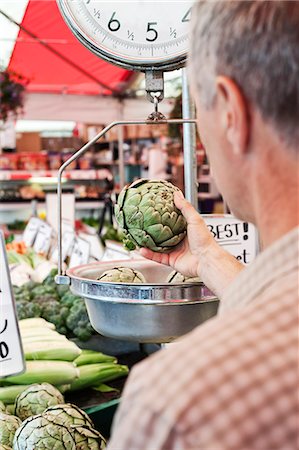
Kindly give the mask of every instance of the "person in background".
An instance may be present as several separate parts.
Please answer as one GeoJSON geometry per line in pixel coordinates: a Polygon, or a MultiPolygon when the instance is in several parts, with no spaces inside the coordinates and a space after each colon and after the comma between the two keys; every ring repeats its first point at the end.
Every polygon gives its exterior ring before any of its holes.
{"type": "Polygon", "coordinates": [[[182,246],[168,254],[156,254],[144,248],[141,253],[146,257],[171,266],[188,276],[200,276],[203,281],[220,299],[219,314],[171,345],[136,365],[129,376],[115,420],[108,450],[248,450],[298,449],[298,169],[299,125],[299,2],[285,1],[228,1],[196,1],[193,11],[189,73],[197,108],[199,132],[219,188],[234,215],[257,226],[260,236],[262,250],[254,262],[245,268],[214,241],[200,216],[182,196],[176,195],[175,202],[188,221],[188,234],[182,246]]]}

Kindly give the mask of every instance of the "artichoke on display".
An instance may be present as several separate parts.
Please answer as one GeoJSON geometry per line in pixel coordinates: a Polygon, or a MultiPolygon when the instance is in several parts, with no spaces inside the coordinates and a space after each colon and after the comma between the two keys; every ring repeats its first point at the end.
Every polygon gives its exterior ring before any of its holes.
{"type": "Polygon", "coordinates": [[[56,405],[48,408],[44,411],[43,416],[50,419],[50,416],[59,420],[62,424],[67,426],[72,425],[86,425],[92,428],[94,425],[92,421],[87,414],[75,405],[68,403],[66,404],[56,405]]]}
{"type": "Polygon", "coordinates": [[[0,413],[0,445],[5,446],[12,447],[14,436],[16,432],[16,430],[20,427],[21,423],[21,421],[19,418],[12,415],[7,414],[3,413],[0,413]]]}
{"type": "Polygon", "coordinates": [[[44,383],[40,384],[33,384],[30,386],[20,394],[17,396],[15,403],[15,413],[22,421],[29,417],[33,415],[39,414],[46,410],[48,407],[64,403],[64,399],[60,391],[50,384],[48,383],[44,383]]]}
{"type": "Polygon", "coordinates": [[[70,428],[74,434],[76,445],[76,450],[102,450],[106,447],[106,442],[103,436],[97,431],[87,426],[70,426],[70,428]]]}
{"type": "Polygon", "coordinates": [[[179,272],[178,272],[174,270],[168,276],[166,281],[169,283],[181,283],[190,282],[188,283],[196,282],[200,282],[200,278],[198,277],[189,277],[185,276],[179,272]]]}
{"type": "Polygon", "coordinates": [[[143,179],[132,183],[124,188],[119,195],[115,210],[116,219],[119,225],[123,230],[126,236],[125,245],[131,250],[137,247],[146,247],[154,251],[162,253],[170,252],[176,246],[186,237],[187,222],[181,212],[176,207],[174,203],[174,191],[181,191],[169,182],[165,181],[143,179]]]}
{"type": "Polygon", "coordinates": [[[101,275],[97,278],[97,280],[105,282],[124,283],[146,283],[146,281],[143,275],[139,271],[126,267],[117,267],[119,268],[114,268],[106,271],[101,275]]]}
{"type": "Polygon", "coordinates": [[[27,450],[31,449],[38,450],[75,450],[77,449],[75,441],[74,433],[67,427],[58,422],[52,421],[40,414],[27,418],[18,429],[15,435],[13,443],[13,450],[27,450]]]}
{"type": "Polygon", "coordinates": [[[0,412],[5,413],[6,413],[6,408],[5,404],[1,401],[0,402],[0,412]]]}

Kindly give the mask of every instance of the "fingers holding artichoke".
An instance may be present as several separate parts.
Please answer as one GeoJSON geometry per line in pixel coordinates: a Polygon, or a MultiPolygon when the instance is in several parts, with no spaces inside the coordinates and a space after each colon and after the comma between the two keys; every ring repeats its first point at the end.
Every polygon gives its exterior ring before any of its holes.
{"type": "Polygon", "coordinates": [[[136,246],[148,248],[156,252],[164,253],[172,251],[186,236],[187,223],[181,212],[174,204],[174,192],[180,190],[168,181],[151,180],[141,179],[125,187],[120,193],[117,204],[115,206],[115,213],[116,219],[119,225],[123,230],[126,236],[124,243],[130,250],[136,248],[136,246]]]}

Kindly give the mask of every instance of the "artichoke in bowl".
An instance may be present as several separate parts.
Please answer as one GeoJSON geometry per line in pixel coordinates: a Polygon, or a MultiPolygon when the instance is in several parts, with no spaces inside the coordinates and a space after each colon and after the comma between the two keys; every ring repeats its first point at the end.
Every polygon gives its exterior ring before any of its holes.
{"type": "Polygon", "coordinates": [[[15,403],[15,413],[22,421],[31,416],[42,413],[46,409],[51,406],[64,403],[64,399],[62,395],[58,389],[48,383],[42,383],[40,384],[32,384],[26,389],[17,396],[15,403]]]}
{"type": "Polygon", "coordinates": [[[184,283],[188,282],[190,283],[194,282],[199,282],[201,281],[199,277],[188,277],[179,272],[174,270],[168,276],[166,281],[169,283],[184,283]]]}
{"type": "Polygon", "coordinates": [[[146,281],[144,277],[141,272],[138,271],[127,267],[117,267],[119,268],[114,268],[106,271],[97,278],[98,281],[108,282],[121,283],[146,283],[146,281]]]}
{"type": "Polygon", "coordinates": [[[117,222],[124,232],[126,237],[124,241],[125,246],[131,250],[137,247],[146,247],[155,252],[166,253],[172,251],[186,236],[187,223],[181,212],[174,204],[174,193],[180,190],[171,183],[166,181],[152,180],[141,179],[125,187],[120,194],[115,209],[115,214],[117,222]]]}

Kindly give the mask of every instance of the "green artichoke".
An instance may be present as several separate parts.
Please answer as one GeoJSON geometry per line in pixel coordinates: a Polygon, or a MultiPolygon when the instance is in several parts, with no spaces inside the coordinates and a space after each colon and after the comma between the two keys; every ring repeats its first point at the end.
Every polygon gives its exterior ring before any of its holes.
{"type": "Polygon", "coordinates": [[[16,430],[20,427],[21,423],[21,420],[17,417],[8,414],[2,413],[0,413],[0,445],[5,446],[12,447],[14,436],[16,432],[16,430]]]}
{"type": "Polygon", "coordinates": [[[103,436],[97,431],[87,426],[77,426],[71,425],[70,428],[74,434],[76,445],[76,450],[101,450],[105,448],[106,442],[103,436]]]}
{"type": "Polygon", "coordinates": [[[200,282],[200,278],[198,277],[189,277],[185,276],[179,272],[178,272],[174,270],[168,276],[166,281],[169,283],[181,283],[190,282],[188,283],[196,282],[200,282]]]}
{"type": "Polygon", "coordinates": [[[0,402],[0,412],[5,413],[6,413],[6,408],[5,404],[1,401],[0,402]]]}
{"type": "Polygon", "coordinates": [[[176,246],[185,238],[187,225],[185,219],[182,214],[175,206],[173,196],[175,191],[179,191],[179,189],[167,181],[150,180],[141,179],[125,187],[120,194],[115,209],[116,220],[125,233],[126,237],[124,244],[131,250],[137,247],[146,247],[154,251],[162,253],[170,252],[176,246]]]}
{"type": "Polygon", "coordinates": [[[97,278],[97,280],[106,282],[123,283],[146,283],[146,281],[144,277],[140,272],[127,267],[117,267],[119,268],[114,268],[104,272],[104,273],[97,278]]]}
{"type": "Polygon", "coordinates": [[[47,418],[51,416],[58,419],[62,424],[67,426],[72,425],[86,425],[90,427],[94,426],[92,421],[87,414],[75,405],[68,403],[66,404],[56,405],[48,408],[44,411],[43,416],[47,418]]]}
{"type": "Polygon", "coordinates": [[[64,425],[58,416],[40,414],[26,419],[18,429],[15,435],[13,445],[13,450],[27,450],[31,449],[38,450],[101,450],[105,448],[105,440],[101,434],[88,426],[78,425],[64,425]]]}
{"type": "Polygon", "coordinates": [[[13,443],[13,450],[27,450],[31,449],[38,450],[77,450],[75,439],[74,432],[69,428],[61,424],[62,423],[52,421],[40,414],[27,418],[18,429],[15,435],[13,443]]]}
{"type": "Polygon", "coordinates": [[[50,384],[48,383],[44,383],[40,384],[33,384],[30,386],[20,394],[17,396],[15,403],[15,413],[22,421],[29,417],[33,415],[39,414],[46,410],[48,407],[64,403],[64,399],[60,391],[50,384]]]}

